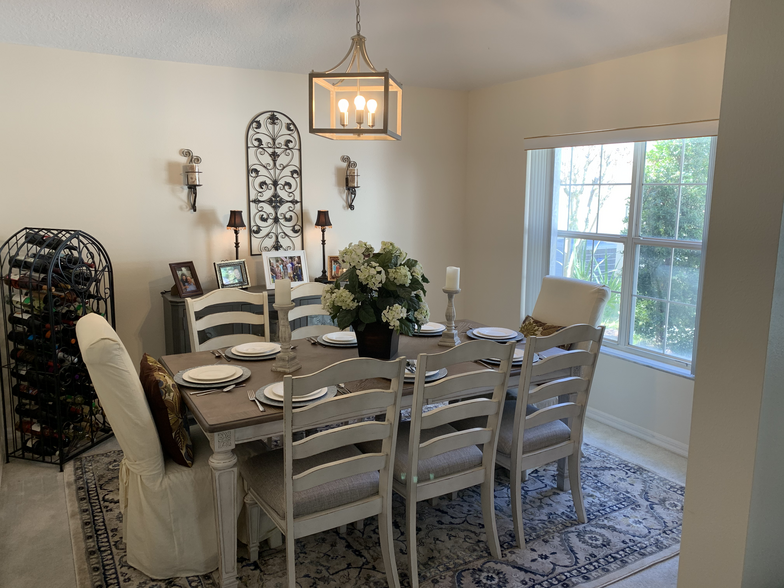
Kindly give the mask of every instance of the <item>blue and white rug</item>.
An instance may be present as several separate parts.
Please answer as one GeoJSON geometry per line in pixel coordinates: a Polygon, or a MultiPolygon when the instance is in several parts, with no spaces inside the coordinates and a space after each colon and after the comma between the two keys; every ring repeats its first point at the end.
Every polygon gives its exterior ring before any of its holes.
{"type": "MultiPolygon", "coordinates": [[[[583,483],[588,521],[585,525],[578,524],[570,494],[555,489],[555,465],[532,471],[523,487],[524,515],[527,550],[516,549],[511,520],[509,481],[506,470],[497,469],[495,503],[503,559],[492,559],[485,540],[479,488],[461,491],[456,501],[440,498],[435,508],[424,502],[418,505],[418,551],[420,583],[431,587],[498,588],[510,586],[530,588],[598,588],[679,553],[684,487],[649,471],[589,445],[584,445],[583,483]]],[[[122,452],[114,451],[75,459],[69,466],[66,485],[79,588],[212,588],[218,586],[210,576],[152,580],[127,564],[119,508],[118,470],[122,452]]],[[[302,588],[364,586],[387,587],[379,545],[376,518],[367,520],[362,532],[350,527],[344,535],[332,530],[297,541],[297,581],[302,588]]],[[[285,587],[285,549],[263,551],[255,564],[240,556],[240,585],[246,588],[285,587]]],[[[408,586],[403,499],[395,495],[394,510],[395,543],[401,586],[408,586]]]]}

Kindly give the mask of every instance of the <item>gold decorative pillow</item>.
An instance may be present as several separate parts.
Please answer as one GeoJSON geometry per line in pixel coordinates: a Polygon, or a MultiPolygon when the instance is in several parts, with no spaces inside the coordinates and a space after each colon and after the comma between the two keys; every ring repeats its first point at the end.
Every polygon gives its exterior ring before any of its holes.
{"type": "Polygon", "coordinates": [[[163,449],[176,463],[191,468],[193,464],[193,446],[187,426],[186,408],[183,402],[177,385],[163,366],[153,358],[145,353],[141,361],[140,378],[149,405],[152,413],[163,449]]]}
{"type": "Polygon", "coordinates": [[[534,318],[529,315],[525,317],[520,328],[520,332],[527,337],[532,336],[540,337],[541,336],[549,336],[565,328],[565,327],[545,323],[534,318]]]}

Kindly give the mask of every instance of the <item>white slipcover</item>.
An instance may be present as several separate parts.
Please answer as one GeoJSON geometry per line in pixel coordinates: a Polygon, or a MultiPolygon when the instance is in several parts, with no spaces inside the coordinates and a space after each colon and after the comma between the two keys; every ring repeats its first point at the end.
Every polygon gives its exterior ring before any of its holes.
{"type": "Polygon", "coordinates": [[[208,462],[212,453],[207,439],[197,427],[193,427],[194,463],[192,468],[181,466],[164,456],[151,413],[135,368],[123,344],[104,318],[96,314],[89,314],[79,320],[76,327],[78,342],[101,404],[124,453],[120,471],[120,497],[123,516],[123,535],[126,546],[128,563],[154,579],[209,573],[218,567],[217,539],[214,506],[212,475],[208,462]]]}
{"type": "Polygon", "coordinates": [[[540,321],[559,326],[570,326],[576,324],[588,324],[595,327],[599,326],[605,306],[610,297],[610,289],[606,286],[566,277],[547,276],[543,279],[540,292],[531,316],[540,321]]]}

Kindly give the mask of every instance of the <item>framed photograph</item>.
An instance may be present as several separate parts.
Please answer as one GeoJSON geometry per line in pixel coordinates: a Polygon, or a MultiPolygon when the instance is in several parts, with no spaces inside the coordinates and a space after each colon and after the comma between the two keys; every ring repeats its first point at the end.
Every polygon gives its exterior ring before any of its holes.
{"type": "Polygon", "coordinates": [[[198,276],[192,261],[183,261],[185,262],[170,263],[170,268],[174,279],[177,292],[181,298],[203,295],[203,293],[198,276]]]}
{"type": "Polygon", "coordinates": [[[340,264],[339,256],[328,256],[328,280],[333,282],[337,280],[343,273],[343,269],[340,264]]]}
{"type": "Polygon", "coordinates": [[[272,251],[263,253],[263,262],[267,289],[273,289],[276,280],[289,278],[291,280],[292,286],[308,282],[309,278],[305,250],[294,250],[292,251],[272,251]]]}
{"type": "Polygon", "coordinates": [[[219,289],[228,288],[242,288],[250,286],[245,260],[241,260],[214,262],[215,270],[219,289]]]}

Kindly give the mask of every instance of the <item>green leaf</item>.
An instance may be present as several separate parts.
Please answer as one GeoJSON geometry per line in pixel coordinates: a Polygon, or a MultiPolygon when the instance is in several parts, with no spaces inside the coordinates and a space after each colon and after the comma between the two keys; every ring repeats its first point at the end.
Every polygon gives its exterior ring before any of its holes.
{"type": "Polygon", "coordinates": [[[408,287],[404,286],[397,286],[397,295],[404,299],[409,300],[411,299],[413,294],[412,290],[408,287]]]}
{"type": "Polygon", "coordinates": [[[413,324],[406,319],[401,319],[399,322],[399,330],[401,334],[411,336],[414,331],[413,324]]]}
{"type": "Polygon", "coordinates": [[[376,318],[374,310],[370,304],[364,304],[359,307],[359,312],[358,314],[359,320],[366,324],[375,323],[377,319],[376,318]]]}
{"type": "Polygon", "coordinates": [[[338,313],[337,320],[339,329],[344,329],[351,325],[356,320],[357,310],[349,310],[343,309],[338,313]]]}

